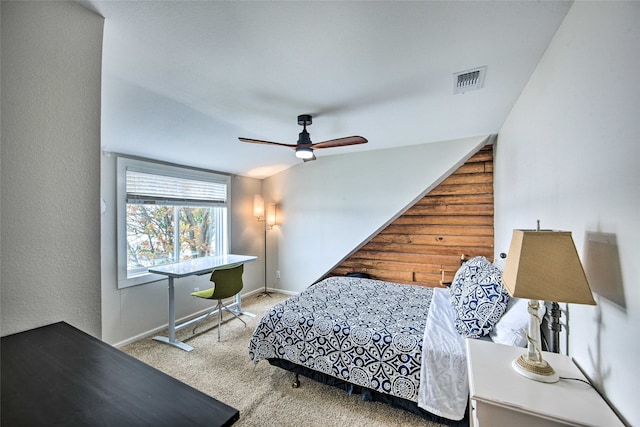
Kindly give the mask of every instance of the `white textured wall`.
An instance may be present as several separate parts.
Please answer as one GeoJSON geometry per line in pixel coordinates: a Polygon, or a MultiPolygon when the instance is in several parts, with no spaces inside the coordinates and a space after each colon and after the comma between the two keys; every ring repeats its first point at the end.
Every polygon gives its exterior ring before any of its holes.
{"type": "Polygon", "coordinates": [[[277,284],[279,288],[293,292],[301,291],[333,269],[341,260],[400,213],[412,202],[434,187],[452,171],[467,160],[475,150],[486,143],[487,136],[397,148],[321,157],[316,161],[303,163],[266,179],[264,183],[266,199],[280,203],[282,224],[269,233],[268,276],[270,281],[275,281],[275,271],[280,270],[281,278],[277,284]]]}
{"type": "Polygon", "coordinates": [[[640,65],[640,2],[575,2],[499,134],[495,166],[496,253],[507,252],[513,228],[534,228],[538,218],[543,228],[571,230],[593,289],[616,295],[616,303],[597,295],[598,307],[570,305],[568,351],[596,382],[631,425],[640,425],[637,399],[640,394],[640,367],[637,363],[640,331],[640,222],[640,86],[637,75],[640,65]]]}
{"type": "Polygon", "coordinates": [[[99,191],[101,49],[104,20],[75,2],[3,2],[1,37],[2,41],[1,110],[2,118],[1,181],[2,185],[1,218],[2,251],[1,334],[5,335],[58,321],[65,321],[95,336],[100,336],[100,240],[99,191]]]}

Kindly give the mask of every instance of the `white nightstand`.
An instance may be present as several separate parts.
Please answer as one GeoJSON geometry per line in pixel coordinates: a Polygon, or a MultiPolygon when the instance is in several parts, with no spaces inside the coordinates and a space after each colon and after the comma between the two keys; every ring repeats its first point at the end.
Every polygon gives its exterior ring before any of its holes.
{"type": "MultiPolygon", "coordinates": [[[[470,392],[470,423],[472,427],[533,426],[580,426],[607,427],[624,426],[612,410],[597,392],[589,385],[579,381],[561,379],[559,382],[551,384],[543,383],[528,379],[515,372],[511,366],[512,361],[526,351],[526,349],[502,345],[487,341],[466,339],[467,357],[470,392]]],[[[553,353],[543,352],[543,356],[558,373],[562,377],[586,379],[569,357],[553,353]]]]}

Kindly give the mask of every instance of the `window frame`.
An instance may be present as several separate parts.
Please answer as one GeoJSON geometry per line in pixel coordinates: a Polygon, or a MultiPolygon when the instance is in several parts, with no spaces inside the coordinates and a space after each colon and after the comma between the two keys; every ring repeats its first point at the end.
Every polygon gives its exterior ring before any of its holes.
{"type": "Polygon", "coordinates": [[[224,183],[226,187],[226,202],[209,203],[205,202],[186,203],[182,206],[199,206],[226,207],[226,233],[227,253],[231,245],[230,238],[230,221],[232,217],[230,195],[231,197],[231,176],[229,175],[181,166],[122,156],[118,156],[116,160],[116,207],[117,211],[116,220],[116,232],[117,288],[120,289],[166,279],[166,276],[146,272],[127,278],[127,191],[126,174],[128,170],[171,177],[219,183],[224,183]]]}

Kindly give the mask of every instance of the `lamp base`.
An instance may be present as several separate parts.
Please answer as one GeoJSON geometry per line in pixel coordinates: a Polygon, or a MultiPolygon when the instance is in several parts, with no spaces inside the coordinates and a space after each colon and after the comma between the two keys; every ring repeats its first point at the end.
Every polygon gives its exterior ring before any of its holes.
{"type": "Polygon", "coordinates": [[[267,297],[272,298],[271,293],[272,292],[269,292],[265,290],[266,291],[264,291],[256,297],[259,297],[257,298],[264,296],[269,296],[267,297]]]}
{"type": "Polygon", "coordinates": [[[525,355],[521,355],[520,357],[512,362],[512,366],[515,371],[521,375],[540,382],[551,383],[559,382],[559,376],[551,366],[543,358],[538,362],[528,359],[525,355]]]}

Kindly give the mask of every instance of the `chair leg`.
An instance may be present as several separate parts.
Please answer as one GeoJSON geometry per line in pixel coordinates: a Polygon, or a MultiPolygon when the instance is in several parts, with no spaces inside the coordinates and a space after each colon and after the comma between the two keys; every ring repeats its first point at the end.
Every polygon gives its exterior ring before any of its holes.
{"type": "Polygon", "coordinates": [[[229,312],[236,318],[241,321],[244,325],[245,328],[246,326],[246,322],[242,319],[232,310],[223,304],[221,300],[219,300],[218,303],[218,310],[219,314],[218,321],[218,341],[220,341],[220,327],[222,316],[222,311],[225,310],[229,312]]]}
{"type": "Polygon", "coordinates": [[[195,334],[195,332],[198,326],[212,315],[215,311],[216,310],[213,310],[208,313],[207,313],[205,317],[204,317],[196,323],[192,331],[192,334],[195,334]]]}
{"type": "Polygon", "coordinates": [[[198,326],[212,315],[213,313],[218,312],[218,341],[220,341],[220,329],[222,318],[222,311],[225,310],[231,313],[235,317],[243,323],[246,328],[246,322],[242,319],[232,310],[223,304],[221,300],[218,300],[218,304],[216,305],[215,309],[206,314],[207,315],[197,322],[192,331],[194,335],[198,326]]]}
{"type": "Polygon", "coordinates": [[[221,306],[222,304],[223,309],[229,312],[236,318],[241,321],[244,325],[246,328],[246,323],[243,319],[239,317],[237,313],[230,309],[222,303],[220,302],[221,306]]]}

